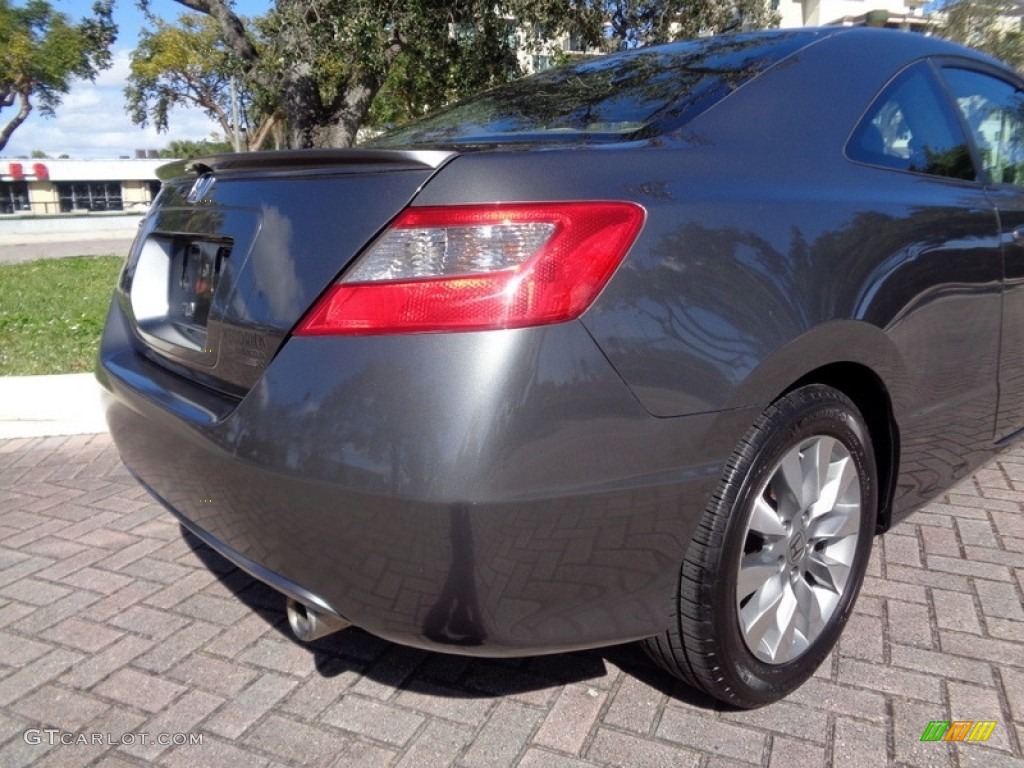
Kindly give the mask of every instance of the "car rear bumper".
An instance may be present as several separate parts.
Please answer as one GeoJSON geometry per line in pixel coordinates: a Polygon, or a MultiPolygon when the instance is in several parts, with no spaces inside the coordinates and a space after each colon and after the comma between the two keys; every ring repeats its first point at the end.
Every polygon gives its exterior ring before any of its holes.
{"type": "Polygon", "coordinates": [[[373,634],[418,647],[494,656],[551,652],[610,644],[655,634],[664,628],[683,552],[730,451],[754,416],[744,411],[659,420],[644,412],[579,323],[516,331],[375,338],[293,338],[286,343],[254,388],[240,400],[225,399],[144,359],[115,302],[104,334],[99,372],[110,431],[128,468],[189,528],[234,563],[298,601],[338,615],[373,634]]]}

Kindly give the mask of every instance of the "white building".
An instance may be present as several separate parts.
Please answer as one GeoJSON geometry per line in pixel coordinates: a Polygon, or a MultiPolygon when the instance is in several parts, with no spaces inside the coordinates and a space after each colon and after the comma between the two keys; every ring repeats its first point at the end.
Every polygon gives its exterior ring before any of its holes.
{"type": "Polygon", "coordinates": [[[865,25],[884,26],[923,31],[931,25],[923,10],[928,0],[778,0],[777,10],[781,18],[780,27],[785,28],[826,25],[860,26],[865,25]]]}
{"type": "MultiPolygon", "coordinates": [[[[779,15],[781,28],[793,28],[830,25],[857,26],[882,26],[920,32],[926,32],[937,24],[934,16],[925,14],[923,9],[931,0],[769,0],[779,15]]],[[[585,47],[576,37],[565,34],[555,38],[538,41],[536,37],[531,37],[528,30],[520,29],[515,32],[516,53],[521,70],[527,74],[541,71],[555,65],[564,54],[574,57],[601,55],[602,49],[585,47]]]]}
{"type": "Polygon", "coordinates": [[[522,72],[530,74],[545,70],[557,64],[562,56],[570,56],[574,58],[599,55],[603,53],[599,48],[585,46],[580,38],[574,35],[564,34],[554,38],[549,38],[539,41],[529,36],[526,30],[517,30],[516,35],[515,46],[517,59],[522,72]]]}
{"type": "Polygon", "coordinates": [[[159,189],[156,168],[170,161],[166,159],[130,159],[106,160],[0,159],[0,214],[59,214],[105,211],[132,211],[149,206],[159,189]]]}
{"type": "MultiPolygon", "coordinates": [[[[781,18],[780,28],[829,25],[856,26],[882,26],[926,33],[943,22],[943,13],[933,8],[926,14],[924,8],[933,0],[772,0],[781,18]]],[[[1005,17],[1005,27],[1007,31],[1024,29],[1024,0],[1018,0],[1016,8],[1005,17]]]]}

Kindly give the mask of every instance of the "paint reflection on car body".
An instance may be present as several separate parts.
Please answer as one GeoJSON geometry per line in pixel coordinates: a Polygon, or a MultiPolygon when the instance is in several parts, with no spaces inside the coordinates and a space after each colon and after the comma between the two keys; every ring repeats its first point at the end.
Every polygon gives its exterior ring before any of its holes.
{"type": "MultiPolygon", "coordinates": [[[[633,115],[622,96],[594,128],[575,107],[543,124],[528,121],[530,82],[484,97],[473,121],[440,116],[363,149],[210,158],[192,172],[170,178],[143,226],[107,318],[99,369],[112,434],[129,469],[199,537],[287,595],[389,639],[421,647],[498,656],[582,648],[648,637],[663,631],[684,556],[741,443],[769,407],[805,385],[822,385],[847,397],[863,417],[878,469],[873,525],[882,531],[979,466],[1024,426],[1024,249],[1009,233],[1024,222],[1024,186],[987,178],[979,149],[945,84],[949,68],[968,68],[1020,88],[1020,78],[992,60],[945,42],[909,34],[837,29],[776,32],[658,49],[660,58],[691,57],[704,46],[738,69],[694,79],[696,96],[680,104],[637,98],[652,114],[633,115]],[[459,332],[306,333],[304,322],[391,231],[402,211],[566,202],[624,202],[643,211],[642,227],[611,277],[580,317],[552,324],[459,332]],[[234,243],[208,315],[213,363],[140,332],[131,299],[147,243],[214,236],[234,243]],[[884,127],[904,83],[931,98],[953,128],[953,147],[921,147],[890,134],[884,162],[872,162],[865,125],[884,127]],[[207,203],[189,203],[186,195],[203,172],[216,178],[207,203]]],[[[633,52],[589,66],[607,80],[618,66],[659,93],[661,72],[633,52]]],[[[531,87],[556,88],[557,72],[531,87]]],[[[869,456],[853,440],[845,456],[869,456]]],[[[810,546],[794,543],[800,561],[810,546]]]]}

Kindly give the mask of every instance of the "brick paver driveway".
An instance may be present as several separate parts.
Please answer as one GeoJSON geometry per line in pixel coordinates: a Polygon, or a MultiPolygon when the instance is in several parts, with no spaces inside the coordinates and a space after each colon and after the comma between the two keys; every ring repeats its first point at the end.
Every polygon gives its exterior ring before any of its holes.
{"type": "Polygon", "coordinates": [[[287,634],[282,600],[191,538],[130,479],[106,435],[0,441],[0,766],[159,765],[178,766],[349,765],[720,766],[1024,765],[1024,447],[1017,447],[877,542],[859,607],[837,650],[812,681],[787,700],[755,712],[723,712],[681,685],[668,684],[633,647],[521,660],[475,660],[409,650],[350,629],[305,648],[287,634]],[[985,744],[920,741],[932,720],[997,721],[985,744]]]}

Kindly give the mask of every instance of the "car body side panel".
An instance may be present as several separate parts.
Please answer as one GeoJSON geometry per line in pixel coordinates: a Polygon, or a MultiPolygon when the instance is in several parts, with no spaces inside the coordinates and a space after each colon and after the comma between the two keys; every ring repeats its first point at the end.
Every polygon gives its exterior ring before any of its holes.
{"type": "Polygon", "coordinates": [[[628,258],[582,321],[641,403],[653,416],[668,417],[766,405],[811,371],[834,362],[856,362],[873,370],[889,391],[902,445],[896,514],[919,504],[991,455],[995,425],[1003,263],[996,214],[981,185],[868,167],[837,157],[839,183],[790,179],[735,152],[733,164],[710,161],[714,153],[683,147],[624,153],[629,161],[603,160],[602,151],[550,152],[543,156],[548,180],[531,183],[530,170],[513,153],[458,157],[424,189],[416,204],[447,202],[466,189],[487,199],[496,178],[527,195],[585,196],[590,179],[609,196],[637,200],[648,210],[648,221],[628,258]]]}
{"type": "MultiPolygon", "coordinates": [[[[293,338],[284,345],[264,377],[227,417],[214,422],[183,409],[173,416],[156,401],[171,393],[134,390],[124,369],[153,366],[131,351],[128,327],[115,304],[101,354],[109,371],[108,419],[126,465],[166,504],[225,546],[314,595],[343,617],[377,635],[424,647],[473,646],[475,653],[498,655],[588,647],[653,634],[661,629],[684,549],[733,447],[756,414],[742,411],[680,419],[654,419],[641,408],[578,323],[516,331],[381,338],[293,338]]],[[[169,380],[159,389],[176,388],[178,400],[191,400],[198,390],[190,382],[169,380]]]]}
{"type": "Polygon", "coordinates": [[[542,179],[527,165],[509,156],[460,157],[429,183],[414,204],[451,200],[460,190],[499,200],[499,184],[528,194],[586,196],[588,186],[644,204],[649,220],[631,254],[582,321],[646,409],[662,417],[765,405],[815,368],[837,362],[856,362],[873,370],[891,395],[901,466],[894,510],[898,514],[919,504],[991,455],[995,426],[1003,265],[997,215],[981,184],[871,167],[848,160],[842,151],[855,125],[894,74],[930,52],[951,53],[946,44],[897,35],[879,37],[853,32],[804,49],[741,88],[677,132],[634,152],[614,148],[615,160],[603,161],[601,149],[544,153],[542,179]],[[858,344],[839,332],[844,322],[864,323],[879,331],[858,344]]]}
{"type": "MultiPolygon", "coordinates": [[[[928,54],[952,61],[964,53],[940,41],[923,41],[916,35],[871,36],[870,30],[860,30],[798,53],[803,67],[778,66],[702,117],[686,135],[693,144],[745,148],[745,180],[773,179],[779,189],[760,206],[747,205],[719,229],[748,228],[762,235],[778,222],[792,227],[792,237],[777,236],[774,254],[807,255],[811,263],[801,268],[791,260],[785,279],[811,288],[794,302],[807,304],[807,295],[828,296],[841,316],[868,322],[884,331],[901,362],[900,370],[876,369],[893,400],[899,469],[892,513],[893,522],[966,474],[994,452],[993,404],[1001,396],[993,372],[998,367],[1003,268],[998,221],[980,183],[954,181],[860,165],[837,154],[879,90],[902,69],[928,54]],[[793,199],[790,190],[801,190],[804,199],[793,199]],[[785,93],[801,93],[801,99],[785,99],[785,93]],[[861,285],[858,297],[850,294],[853,285],[861,285]]],[[[1007,396],[1004,386],[1001,408],[1021,399],[1007,396]]],[[[814,324],[835,316],[831,313],[811,319],[814,324]]]]}
{"type": "Polygon", "coordinates": [[[996,437],[1002,441],[1024,428],[1024,236],[1014,236],[1017,230],[1024,234],[1024,186],[993,185],[988,191],[998,211],[1004,251],[1006,274],[1000,376],[1000,402],[996,437]]]}
{"type": "MultiPolygon", "coordinates": [[[[218,189],[208,211],[250,209],[273,238],[222,314],[273,339],[260,368],[227,394],[147,352],[117,300],[111,307],[100,353],[108,422],[126,464],[167,505],[237,562],[259,564],[270,584],[317,597],[314,602],[379,636],[422,647],[496,655],[581,649],[662,632],[680,563],[727,460],[767,404],[819,366],[852,362],[873,370],[891,397],[900,466],[896,505],[903,513],[979,463],[994,447],[1004,250],[994,207],[981,186],[862,166],[842,156],[849,132],[895,70],[942,44],[896,35],[884,40],[851,32],[833,45],[814,44],[741,88],[671,135],[623,144],[465,151],[435,170],[407,170],[402,192],[367,203],[382,215],[343,230],[323,225],[335,206],[330,179],[272,169],[271,203],[285,210],[277,225],[244,194],[264,184],[256,171],[218,189]],[[555,200],[630,200],[646,208],[647,222],[625,261],[591,308],[576,322],[512,331],[348,337],[288,337],[300,314],[408,198],[417,206],[555,200]],[[273,292],[289,288],[279,270],[302,271],[298,292],[275,302],[273,292]],[[307,183],[322,195],[305,210],[307,183]]],[[[390,189],[386,172],[365,189],[390,189]]]]}

